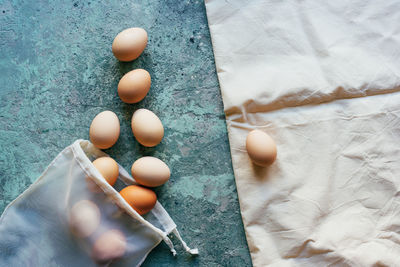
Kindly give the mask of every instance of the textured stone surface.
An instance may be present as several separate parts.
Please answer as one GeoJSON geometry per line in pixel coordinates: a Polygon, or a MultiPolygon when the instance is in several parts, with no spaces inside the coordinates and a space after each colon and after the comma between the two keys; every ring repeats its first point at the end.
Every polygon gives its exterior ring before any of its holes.
{"type": "Polygon", "coordinates": [[[176,222],[183,236],[190,245],[199,248],[201,254],[197,257],[191,257],[182,252],[176,258],[171,255],[166,245],[161,244],[149,256],[143,266],[246,266],[251,265],[240,215],[229,150],[225,121],[215,68],[203,1],[126,1],[45,1],[5,1],[0,1],[0,149],[0,212],[4,211],[5,206],[27,188],[61,150],[79,138],[88,139],[89,125],[96,114],[104,110],[113,110],[121,120],[121,135],[116,145],[106,151],[125,167],[129,169],[133,161],[142,155],[153,155],[166,161],[173,173],[170,182],[156,190],[160,201],[176,222]],[[150,109],[159,115],[165,127],[165,137],[160,145],[151,149],[142,147],[135,141],[130,128],[130,119],[133,111],[142,107],[150,109]],[[122,29],[134,26],[144,27],[149,33],[148,47],[139,59],[131,63],[120,63],[112,56],[111,45],[114,36],[122,29]],[[149,71],[152,77],[152,86],[149,94],[140,104],[126,105],[119,100],[116,90],[118,82],[123,74],[134,68],[143,68],[149,71]]]}

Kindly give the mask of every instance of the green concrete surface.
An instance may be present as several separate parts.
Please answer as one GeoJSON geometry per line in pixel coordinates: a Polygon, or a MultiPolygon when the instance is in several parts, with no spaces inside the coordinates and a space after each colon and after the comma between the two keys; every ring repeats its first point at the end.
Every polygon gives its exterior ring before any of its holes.
{"type": "Polygon", "coordinates": [[[191,257],[178,248],[179,254],[174,258],[165,244],[159,245],[148,257],[143,266],[250,266],[251,262],[243,230],[230,156],[225,121],[203,1],[149,0],[76,1],[16,0],[0,0],[0,193],[0,213],[15,198],[34,182],[49,163],[61,150],[79,138],[88,139],[89,125],[96,114],[105,110],[113,110],[121,120],[121,135],[115,146],[106,151],[128,170],[134,160],[144,155],[153,155],[164,160],[172,169],[172,176],[169,182],[156,190],[159,200],[174,219],[188,244],[199,249],[199,257],[191,257]],[[147,108],[157,113],[165,126],[165,136],[161,144],[154,148],[143,148],[135,141],[130,128],[130,119],[134,109],[147,108]],[[149,35],[149,43],[144,53],[136,61],[129,63],[120,63],[112,56],[111,43],[116,34],[125,28],[134,26],[146,28],[149,35]],[[151,72],[152,86],[149,94],[142,102],[132,105],[124,104],[119,100],[116,89],[119,80],[123,74],[135,68],[143,68],[151,72]]]}

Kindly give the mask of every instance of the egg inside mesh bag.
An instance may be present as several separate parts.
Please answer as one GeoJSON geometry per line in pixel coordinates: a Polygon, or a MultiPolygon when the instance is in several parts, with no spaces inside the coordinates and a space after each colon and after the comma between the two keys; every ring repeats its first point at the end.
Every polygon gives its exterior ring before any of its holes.
{"type": "Polygon", "coordinates": [[[158,202],[150,212],[142,217],[127,204],[117,191],[128,184],[136,184],[133,179],[120,165],[120,173],[115,189],[107,183],[90,161],[106,155],[92,145],[89,141],[77,140],[74,144],[64,149],[47,168],[38,180],[8,206],[0,218],[0,261],[5,266],[90,266],[115,264],[119,265],[138,266],[144,261],[148,253],[161,241],[165,241],[175,256],[176,252],[167,234],[174,233],[189,254],[198,254],[197,249],[190,249],[180,236],[173,221],[163,207],[158,202]]]}

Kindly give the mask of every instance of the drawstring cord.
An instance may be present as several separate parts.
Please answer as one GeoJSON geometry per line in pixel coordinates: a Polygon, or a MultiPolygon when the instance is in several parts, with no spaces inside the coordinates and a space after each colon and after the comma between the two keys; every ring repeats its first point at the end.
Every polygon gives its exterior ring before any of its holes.
{"type": "Polygon", "coordinates": [[[180,234],[177,229],[176,227],[173,231],[173,232],[178,239],[181,243],[184,248],[185,248],[186,252],[190,253],[192,255],[198,255],[198,249],[196,248],[192,249],[189,247],[188,247],[186,243],[182,238],[180,234]]]}
{"type": "Polygon", "coordinates": [[[167,244],[170,249],[171,253],[172,251],[173,256],[176,256],[177,253],[172,242],[168,237],[168,236],[164,234],[163,237],[164,242],[167,244]]]}
{"type": "MultiPolygon", "coordinates": [[[[192,255],[198,255],[198,253],[199,253],[197,248],[192,249],[189,247],[188,247],[186,243],[182,238],[180,234],[176,228],[174,228],[172,232],[178,239],[186,251],[192,255]]],[[[168,246],[174,257],[177,253],[172,242],[169,237],[165,234],[163,234],[162,237],[164,241],[168,246]]]]}

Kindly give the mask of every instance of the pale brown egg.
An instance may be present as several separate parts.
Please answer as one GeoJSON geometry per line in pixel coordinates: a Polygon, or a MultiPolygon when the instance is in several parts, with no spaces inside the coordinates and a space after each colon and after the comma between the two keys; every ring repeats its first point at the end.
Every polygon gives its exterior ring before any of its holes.
{"type": "Polygon", "coordinates": [[[169,180],[170,176],[170,170],[168,166],[161,160],[155,157],[147,156],[148,157],[143,157],[139,159],[134,162],[131,169],[132,175],[136,182],[142,185],[150,187],[154,187],[159,186],[163,184],[169,180]]]}
{"type": "Polygon", "coordinates": [[[110,111],[103,111],[96,116],[93,120],[91,124],[89,133],[91,142],[98,148],[105,149],[109,148],[114,145],[117,141],[119,137],[120,131],[120,124],[119,120],[117,116],[114,112],[110,111]]]}
{"type": "Polygon", "coordinates": [[[118,230],[114,229],[106,232],[99,236],[94,243],[92,250],[92,256],[95,261],[99,263],[103,263],[120,258],[124,255],[127,247],[127,242],[125,237],[123,233],[118,230]]]}
{"type": "Polygon", "coordinates": [[[249,156],[252,161],[257,165],[265,167],[271,164],[275,161],[277,154],[277,148],[275,143],[273,139],[269,135],[264,132],[260,130],[252,130],[248,135],[246,141],[246,148],[249,156]]]}
{"type": "Polygon", "coordinates": [[[93,193],[99,193],[104,191],[95,183],[93,179],[94,179],[94,178],[87,176],[85,180],[86,181],[86,185],[88,190],[93,193]]]}
{"type": "Polygon", "coordinates": [[[82,238],[90,236],[96,230],[100,223],[100,211],[96,204],[91,201],[87,200],[81,200],[75,204],[71,209],[69,215],[69,223],[72,233],[77,236],[82,238]]]}
{"type": "Polygon", "coordinates": [[[119,173],[119,167],[116,161],[113,159],[109,157],[100,157],[93,161],[93,164],[96,168],[110,185],[113,186],[115,183],[118,177],[119,173]]]}
{"type": "Polygon", "coordinates": [[[125,74],[121,79],[118,85],[118,94],[120,98],[123,102],[131,104],[136,103],[142,100],[146,96],[149,91],[151,84],[151,79],[150,75],[146,70],[142,69],[135,69],[125,74]]]}
{"type": "Polygon", "coordinates": [[[120,193],[121,195],[129,205],[141,215],[143,215],[147,213],[155,206],[157,199],[156,194],[150,189],[136,185],[130,185],[121,190],[120,193]]]}
{"type": "Polygon", "coordinates": [[[159,118],[152,111],[145,109],[140,109],[135,111],[132,117],[131,124],[132,130],[134,135],[138,142],[144,146],[149,147],[153,147],[160,143],[164,135],[164,129],[162,124],[159,118]]]}
{"type": "Polygon", "coordinates": [[[112,50],[114,55],[118,60],[128,62],[126,61],[131,61],[139,57],[144,50],[147,44],[148,38],[147,33],[144,29],[140,28],[128,28],[119,33],[115,38],[112,45],[112,50]]]}

